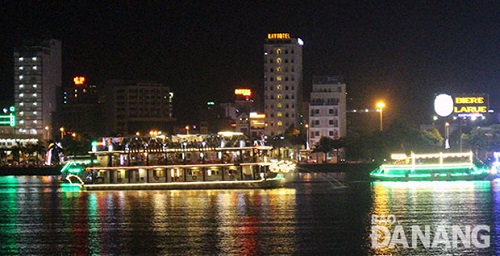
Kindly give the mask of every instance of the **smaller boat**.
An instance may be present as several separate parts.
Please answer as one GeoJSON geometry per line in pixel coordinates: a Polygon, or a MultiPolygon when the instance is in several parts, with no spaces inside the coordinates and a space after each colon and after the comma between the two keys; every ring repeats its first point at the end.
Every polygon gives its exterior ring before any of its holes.
{"type": "Polygon", "coordinates": [[[376,180],[395,181],[418,181],[441,180],[481,180],[491,178],[490,169],[485,165],[474,160],[473,152],[462,153],[462,152],[457,153],[413,154],[408,156],[405,154],[391,154],[392,163],[381,165],[370,173],[371,178],[376,180]]]}

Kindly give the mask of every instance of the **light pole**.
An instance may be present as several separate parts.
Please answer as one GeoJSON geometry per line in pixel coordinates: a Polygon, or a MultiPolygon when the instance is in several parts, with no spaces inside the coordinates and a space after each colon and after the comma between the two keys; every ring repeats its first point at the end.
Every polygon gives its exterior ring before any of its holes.
{"type": "Polygon", "coordinates": [[[45,126],[46,134],[46,139],[47,141],[50,140],[50,127],[49,126],[45,126]]]}
{"type": "Polygon", "coordinates": [[[385,107],[385,103],[383,102],[378,102],[377,105],[376,104],[378,110],[380,114],[380,131],[383,131],[383,108],[385,107]]]}
{"type": "Polygon", "coordinates": [[[307,124],[305,124],[306,132],[306,150],[310,150],[309,141],[309,125],[307,124]]]}
{"type": "Polygon", "coordinates": [[[65,131],[64,127],[61,127],[60,129],[61,135],[61,139],[65,138],[64,137],[64,131],[65,131]]]}
{"type": "Polygon", "coordinates": [[[446,150],[450,149],[449,140],[450,125],[449,122],[445,122],[445,148],[446,150]]]}
{"type": "Polygon", "coordinates": [[[189,125],[187,125],[185,126],[186,132],[186,134],[189,134],[189,127],[190,129],[189,125]]]}

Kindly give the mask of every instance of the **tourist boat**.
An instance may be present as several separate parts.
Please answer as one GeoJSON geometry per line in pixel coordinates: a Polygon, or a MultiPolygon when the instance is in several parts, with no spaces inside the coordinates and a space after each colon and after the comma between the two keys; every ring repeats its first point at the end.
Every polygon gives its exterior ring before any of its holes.
{"type": "Polygon", "coordinates": [[[97,143],[93,143],[93,147],[89,157],[85,161],[75,159],[68,161],[62,169],[62,179],[82,187],[87,190],[141,189],[213,189],[236,188],[274,188],[282,186],[285,181],[285,175],[295,169],[295,164],[290,161],[278,161],[270,158],[272,147],[263,145],[259,140],[251,145],[241,133],[220,133],[216,135],[177,135],[170,137],[159,137],[101,138],[97,143]]]}
{"type": "Polygon", "coordinates": [[[441,180],[479,180],[491,178],[490,169],[485,165],[474,160],[473,152],[465,153],[447,153],[425,154],[412,154],[408,156],[405,154],[391,154],[392,163],[381,165],[370,173],[371,178],[376,180],[399,181],[441,180]]]}

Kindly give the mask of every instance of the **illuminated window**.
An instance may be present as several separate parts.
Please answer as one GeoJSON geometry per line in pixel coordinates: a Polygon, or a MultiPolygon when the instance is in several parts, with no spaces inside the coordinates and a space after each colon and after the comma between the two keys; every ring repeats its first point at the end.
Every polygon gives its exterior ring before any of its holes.
{"type": "Polygon", "coordinates": [[[20,88],[24,88],[24,84],[20,84],[19,87],[20,88]]]}
{"type": "Polygon", "coordinates": [[[282,95],[280,94],[278,94],[277,97],[277,99],[282,99],[282,95]]]}
{"type": "Polygon", "coordinates": [[[282,90],[282,85],[277,85],[277,90],[282,90]]]}
{"type": "Polygon", "coordinates": [[[276,107],[277,105],[277,108],[281,108],[282,107],[282,103],[277,103],[276,107]]]}
{"type": "Polygon", "coordinates": [[[24,116],[24,111],[21,111],[19,114],[22,116],[24,116]]]}
{"type": "Polygon", "coordinates": [[[37,111],[33,111],[33,115],[37,115],[37,111]]]}
{"type": "Polygon", "coordinates": [[[19,122],[20,124],[24,124],[24,120],[20,120],[19,122]]]}
{"type": "Polygon", "coordinates": [[[35,93],[34,92],[32,96],[34,97],[37,97],[37,94],[35,93]]]}
{"type": "Polygon", "coordinates": [[[19,78],[21,80],[25,77],[22,75],[20,75],[19,78]]]}
{"type": "Polygon", "coordinates": [[[281,58],[277,58],[276,61],[276,63],[281,64],[282,60],[281,58]]]}
{"type": "Polygon", "coordinates": [[[20,96],[18,97],[22,97],[20,98],[24,97],[24,93],[22,93],[18,95],[20,96]]]}
{"type": "Polygon", "coordinates": [[[33,123],[36,124],[37,124],[37,120],[34,120],[33,123]]]}
{"type": "Polygon", "coordinates": [[[277,67],[276,70],[276,72],[281,72],[282,70],[282,68],[281,67],[277,67]]]}
{"type": "Polygon", "coordinates": [[[282,117],[282,113],[280,112],[278,112],[277,115],[278,117],[282,117]]]}
{"type": "Polygon", "coordinates": [[[24,102],[22,102],[21,101],[20,106],[24,106],[24,102]]]}
{"type": "Polygon", "coordinates": [[[37,106],[37,102],[33,102],[33,105],[36,106],[37,106]]]}
{"type": "Polygon", "coordinates": [[[37,60],[37,57],[32,57],[32,60],[35,61],[37,60]]]}
{"type": "Polygon", "coordinates": [[[21,66],[20,65],[19,70],[24,70],[24,68],[25,67],[21,66]]]}
{"type": "Polygon", "coordinates": [[[281,121],[278,121],[277,124],[278,126],[282,126],[283,125],[281,121]]]}
{"type": "Polygon", "coordinates": [[[282,77],[281,76],[277,76],[276,79],[278,81],[282,81],[282,77]]]}
{"type": "Polygon", "coordinates": [[[37,70],[37,66],[33,66],[33,70],[37,70]]]}
{"type": "Polygon", "coordinates": [[[21,57],[20,56],[19,61],[24,61],[24,59],[25,58],[21,57]]]}
{"type": "Polygon", "coordinates": [[[281,49],[277,49],[276,52],[276,54],[281,54],[282,50],[281,52],[281,49]]]}
{"type": "Polygon", "coordinates": [[[37,88],[37,84],[33,84],[33,88],[37,88]]]}

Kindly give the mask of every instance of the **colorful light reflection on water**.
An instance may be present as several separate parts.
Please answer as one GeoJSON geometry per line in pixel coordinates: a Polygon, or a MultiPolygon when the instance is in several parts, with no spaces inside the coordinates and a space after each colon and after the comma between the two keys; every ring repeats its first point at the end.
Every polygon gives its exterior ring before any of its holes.
{"type": "Polygon", "coordinates": [[[49,255],[64,254],[101,255],[105,254],[132,255],[138,254],[155,255],[212,255],[216,254],[257,255],[291,254],[312,255],[422,254],[429,255],[456,254],[498,255],[500,211],[500,185],[498,181],[454,182],[359,182],[346,180],[344,188],[333,187],[332,178],[341,179],[347,176],[336,174],[302,174],[300,182],[289,188],[266,190],[182,190],[160,191],[118,191],[84,192],[74,187],[61,185],[55,177],[0,177],[0,254],[42,254],[49,255]],[[475,248],[454,250],[415,248],[372,248],[370,236],[372,214],[381,215],[393,214],[401,225],[422,225],[455,224],[466,225],[485,224],[491,226],[491,247],[484,249],[475,248]]]}

